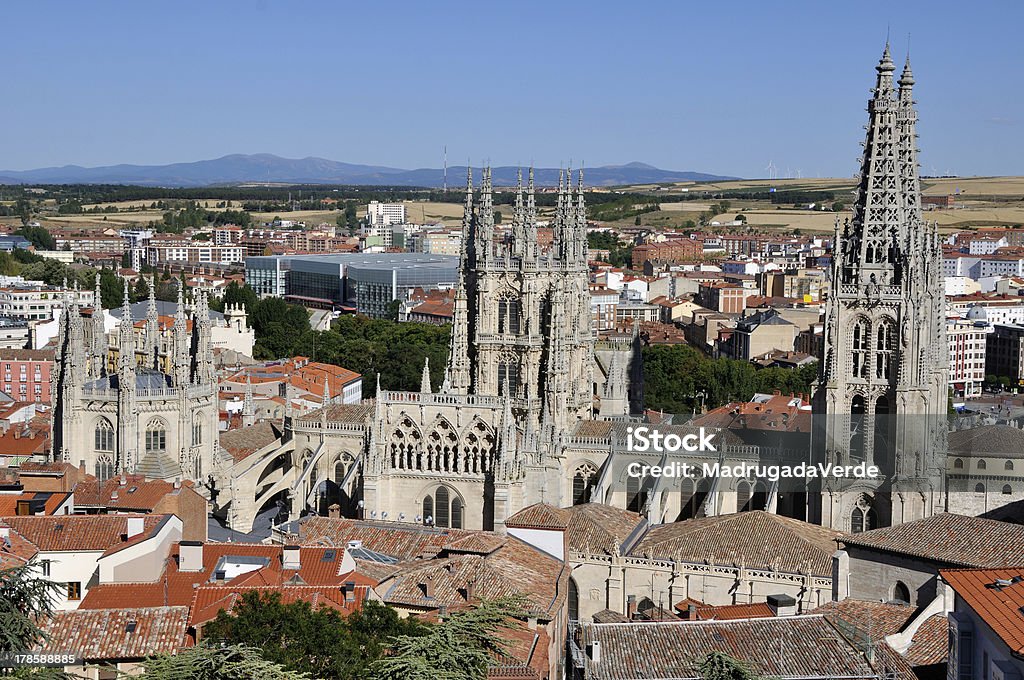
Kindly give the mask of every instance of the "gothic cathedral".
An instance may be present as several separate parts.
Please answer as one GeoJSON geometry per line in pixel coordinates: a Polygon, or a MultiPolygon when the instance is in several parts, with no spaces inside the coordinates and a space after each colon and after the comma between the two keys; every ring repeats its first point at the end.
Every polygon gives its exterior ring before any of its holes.
{"type": "Polygon", "coordinates": [[[824,354],[814,401],[816,453],[829,463],[843,465],[865,462],[880,467],[879,478],[823,488],[821,496],[820,523],[840,530],[858,531],[910,521],[941,511],[945,459],[948,369],[941,247],[936,225],[922,221],[916,142],[916,113],[912,97],[913,77],[908,59],[896,88],[888,44],[877,67],[877,83],[868,105],[869,118],[853,217],[836,225],[831,269],[831,288],[825,313],[824,354]]]}

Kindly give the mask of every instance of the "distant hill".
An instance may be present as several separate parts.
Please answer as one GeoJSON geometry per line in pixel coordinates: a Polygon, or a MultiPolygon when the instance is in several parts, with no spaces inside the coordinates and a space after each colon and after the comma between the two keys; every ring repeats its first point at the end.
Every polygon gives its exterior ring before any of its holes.
{"type": "MultiPolygon", "coordinates": [[[[313,184],[382,185],[440,187],[444,182],[443,169],[426,168],[411,170],[346,163],[320,158],[288,159],[269,154],[234,154],[211,160],[151,166],[125,164],[90,168],[72,165],[23,171],[0,171],[0,184],[125,184],[168,187],[195,187],[253,182],[313,184]]],[[[635,162],[622,165],[612,165],[585,169],[585,183],[590,186],[602,186],[686,181],[718,181],[738,178],[685,171],[662,170],[643,163],[635,162]]],[[[493,167],[493,178],[496,185],[513,185],[516,180],[516,166],[493,167]]],[[[537,183],[547,186],[556,184],[559,170],[555,168],[538,168],[535,172],[537,183]]],[[[466,166],[448,168],[448,187],[463,185],[466,174],[466,166]]]]}

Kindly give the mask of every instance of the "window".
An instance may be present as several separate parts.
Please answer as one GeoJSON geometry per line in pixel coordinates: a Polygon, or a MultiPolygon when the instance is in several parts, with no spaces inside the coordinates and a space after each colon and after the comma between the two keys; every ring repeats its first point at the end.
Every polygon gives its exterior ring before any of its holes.
{"type": "Polygon", "coordinates": [[[578,621],[579,615],[579,594],[578,587],[574,579],[570,578],[569,580],[568,597],[568,616],[570,621],[578,621]]]}
{"type": "Polygon", "coordinates": [[[985,488],[984,484],[980,483],[978,483],[975,487],[975,492],[978,493],[985,493],[985,488]]]}
{"type": "Polygon", "coordinates": [[[110,422],[106,418],[101,418],[97,423],[94,432],[94,447],[96,451],[111,452],[114,450],[114,431],[110,422]]]}
{"type": "Polygon", "coordinates": [[[433,514],[434,518],[433,525],[439,527],[459,529],[463,528],[463,515],[464,505],[461,499],[447,488],[439,485],[432,496],[429,494],[424,497],[422,505],[424,523],[433,514]]]}
{"type": "Polygon", "coordinates": [[[166,450],[166,430],[163,421],[159,420],[152,420],[148,425],[145,436],[145,449],[147,453],[158,453],[166,450]]]}
{"type": "Polygon", "coordinates": [[[1014,467],[1012,461],[1008,460],[1004,462],[1004,470],[1007,471],[1013,471],[1014,467]]]}
{"type": "Polygon", "coordinates": [[[862,497],[857,503],[851,514],[851,533],[859,533],[871,530],[877,526],[877,521],[875,513],[871,505],[871,501],[866,497],[862,497]]]}
{"type": "Polygon", "coordinates": [[[875,377],[881,379],[889,379],[891,372],[891,367],[893,351],[895,346],[894,327],[891,322],[886,321],[880,324],[876,333],[876,346],[875,377]]]}
{"type": "Polygon", "coordinates": [[[898,580],[894,587],[893,594],[893,601],[910,604],[911,600],[909,586],[898,580]]]}
{"type": "Polygon", "coordinates": [[[977,466],[978,470],[983,470],[987,469],[987,465],[986,461],[982,459],[978,461],[977,466]]]}
{"type": "Polygon", "coordinates": [[[110,456],[106,455],[99,455],[95,465],[95,475],[99,481],[103,482],[114,476],[114,465],[110,456]]]}
{"type": "Polygon", "coordinates": [[[67,599],[70,601],[76,601],[81,599],[81,582],[67,582],[67,599]]]}
{"type": "Polygon", "coordinates": [[[503,298],[498,300],[498,333],[517,335],[520,333],[520,305],[519,300],[510,297],[511,294],[506,294],[503,298]]]}
{"type": "Polygon", "coordinates": [[[423,499],[422,508],[422,516],[424,524],[431,524],[434,520],[433,513],[434,515],[433,506],[433,499],[429,494],[423,499]]]}
{"type": "Polygon", "coordinates": [[[856,322],[852,331],[852,376],[858,378],[867,378],[868,348],[868,326],[865,320],[861,319],[856,322]]]}
{"type": "Polygon", "coordinates": [[[498,367],[498,387],[499,393],[504,397],[505,385],[507,384],[510,393],[514,395],[518,389],[520,376],[519,369],[520,369],[518,361],[513,357],[503,358],[498,367]]]}
{"type": "Polygon", "coordinates": [[[633,476],[628,476],[626,480],[626,505],[625,509],[629,511],[639,513],[643,511],[646,504],[646,494],[641,488],[641,482],[640,478],[633,476]]]}
{"type": "Polygon", "coordinates": [[[1010,495],[1012,494],[1012,490],[1011,485],[1007,484],[1002,487],[1001,493],[1004,495],[1010,495]]]}
{"type": "Polygon", "coordinates": [[[596,480],[597,472],[596,467],[589,463],[584,463],[577,468],[572,480],[572,504],[577,505],[589,502],[591,493],[596,480]]]}
{"type": "Polygon", "coordinates": [[[964,462],[963,460],[958,458],[959,459],[955,459],[954,464],[954,468],[957,469],[963,469],[964,467],[964,462]]]}
{"type": "Polygon", "coordinates": [[[40,563],[43,578],[44,577],[50,577],[51,572],[50,565],[51,564],[50,560],[42,560],[40,563]]]}
{"type": "Polygon", "coordinates": [[[192,432],[192,446],[200,446],[203,442],[203,424],[200,416],[197,416],[193,423],[192,432]]]}

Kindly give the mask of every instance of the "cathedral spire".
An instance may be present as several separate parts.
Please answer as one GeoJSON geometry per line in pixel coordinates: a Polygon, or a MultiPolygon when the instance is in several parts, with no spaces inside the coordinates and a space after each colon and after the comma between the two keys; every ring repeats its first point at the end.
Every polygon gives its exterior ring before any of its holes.
{"type": "Polygon", "coordinates": [[[106,370],[107,341],[106,336],[102,303],[101,278],[98,271],[95,277],[92,323],[92,336],[90,369],[89,374],[91,378],[100,378],[106,370]]]}
{"type": "Polygon", "coordinates": [[[182,282],[179,281],[177,291],[177,303],[173,325],[172,334],[173,359],[172,364],[175,386],[181,388],[189,384],[189,371],[190,367],[189,356],[189,343],[182,282]]]}
{"type": "Polygon", "coordinates": [[[425,357],[421,378],[420,392],[424,394],[428,394],[432,393],[429,365],[429,357],[425,357]]]}
{"type": "Polygon", "coordinates": [[[119,373],[134,372],[135,366],[135,346],[136,339],[131,312],[128,283],[125,278],[123,289],[122,316],[119,326],[119,356],[118,363],[119,373]]]}
{"type": "Polygon", "coordinates": [[[480,205],[476,244],[475,244],[477,263],[490,261],[493,253],[494,221],[492,190],[492,180],[490,167],[485,167],[482,172],[480,205]]]}
{"type": "Polygon", "coordinates": [[[155,291],[156,279],[154,274],[149,287],[145,333],[145,354],[148,362],[151,362],[153,368],[159,368],[159,322],[158,313],[155,296],[155,291]]]}
{"type": "Polygon", "coordinates": [[[514,256],[521,257],[525,255],[527,249],[526,226],[522,172],[521,167],[517,172],[517,185],[513,213],[511,240],[509,251],[514,256]]]}
{"type": "Polygon", "coordinates": [[[537,234],[537,215],[535,197],[535,191],[534,168],[531,166],[528,173],[528,180],[526,198],[526,204],[524,218],[525,224],[526,258],[532,260],[536,259],[538,251],[537,234]]]}
{"type": "Polygon", "coordinates": [[[255,424],[255,413],[254,400],[251,380],[251,376],[247,371],[243,402],[242,417],[242,427],[249,427],[255,424]]]}

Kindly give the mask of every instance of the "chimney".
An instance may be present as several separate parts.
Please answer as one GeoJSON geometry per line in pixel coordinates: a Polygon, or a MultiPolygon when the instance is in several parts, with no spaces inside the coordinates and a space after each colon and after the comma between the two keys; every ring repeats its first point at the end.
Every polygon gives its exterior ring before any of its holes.
{"type": "Polygon", "coordinates": [[[356,584],[352,581],[348,581],[344,583],[345,594],[345,598],[346,602],[355,602],[355,590],[356,584]]]}
{"type": "Polygon", "coordinates": [[[84,476],[86,472],[86,466],[85,461],[84,459],[80,459],[79,469],[79,473],[84,476]]]}
{"type": "Polygon", "coordinates": [[[697,620],[698,617],[696,605],[691,603],[687,607],[686,620],[697,620]]]}
{"type": "Polygon", "coordinates": [[[298,570],[301,568],[300,552],[300,547],[296,545],[287,545],[283,547],[282,565],[283,569],[298,570]]]}
{"type": "Polygon", "coordinates": [[[120,476],[119,481],[120,486],[126,486],[127,484],[127,478],[126,474],[122,473],[120,476]]]}
{"type": "Polygon", "coordinates": [[[181,487],[181,481],[180,477],[176,477],[172,487],[175,489],[180,489],[181,487]]]}
{"type": "Polygon", "coordinates": [[[628,619],[632,620],[635,616],[637,609],[636,595],[629,595],[627,598],[626,615],[628,619]]]}
{"type": "Polygon", "coordinates": [[[435,597],[434,576],[427,576],[421,584],[420,584],[424,593],[425,597],[430,598],[435,597]]]}
{"type": "Polygon", "coordinates": [[[130,539],[143,533],[145,518],[143,517],[129,517],[127,520],[127,538],[130,539]]]}
{"type": "Polygon", "coordinates": [[[341,515],[340,510],[340,504],[335,503],[328,507],[328,518],[340,518],[341,515]]]}
{"type": "Polygon", "coordinates": [[[18,429],[14,429],[14,439],[20,439],[20,430],[18,429]]]}
{"type": "Polygon", "coordinates": [[[766,598],[767,603],[772,610],[775,616],[792,616],[797,614],[797,604],[795,599],[791,596],[782,594],[770,595],[766,598]]]}
{"type": "Polygon", "coordinates": [[[199,541],[181,541],[179,544],[179,553],[178,570],[184,572],[194,572],[203,570],[203,542],[199,541]]]}
{"type": "Polygon", "coordinates": [[[591,644],[591,654],[590,654],[592,663],[599,663],[601,656],[601,644],[599,640],[594,640],[591,644]]]}
{"type": "Polygon", "coordinates": [[[467,602],[471,601],[475,594],[475,583],[471,580],[467,580],[465,588],[465,598],[467,602]]]}

